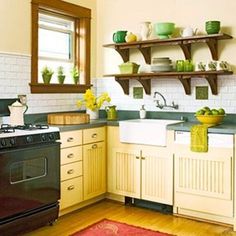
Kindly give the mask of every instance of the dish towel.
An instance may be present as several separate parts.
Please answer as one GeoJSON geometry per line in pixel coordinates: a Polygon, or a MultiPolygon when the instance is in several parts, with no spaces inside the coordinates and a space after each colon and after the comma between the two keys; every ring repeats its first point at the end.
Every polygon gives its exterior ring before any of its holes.
{"type": "Polygon", "coordinates": [[[208,150],[208,135],[207,137],[208,127],[210,126],[206,125],[202,124],[203,125],[196,125],[192,126],[190,130],[191,134],[191,151],[196,152],[207,152],[208,150]]]}

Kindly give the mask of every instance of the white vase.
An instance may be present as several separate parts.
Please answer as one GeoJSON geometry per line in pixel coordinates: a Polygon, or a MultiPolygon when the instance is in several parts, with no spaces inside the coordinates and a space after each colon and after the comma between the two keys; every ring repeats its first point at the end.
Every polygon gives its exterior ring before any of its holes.
{"type": "Polygon", "coordinates": [[[142,38],[142,40],[147,40],[151,34],[152,30],[152,26],[151,22],[141,22],[141,29],[140,33],[142,38]]]}
{"type": "Polygon", "coordinates": [[[95,110],[93,111],[89,109],[88,110],[87,108],[86,113],[90,115],[90,119],[92,120],[97,119],[99,119],[99,110],[95,110]]]}

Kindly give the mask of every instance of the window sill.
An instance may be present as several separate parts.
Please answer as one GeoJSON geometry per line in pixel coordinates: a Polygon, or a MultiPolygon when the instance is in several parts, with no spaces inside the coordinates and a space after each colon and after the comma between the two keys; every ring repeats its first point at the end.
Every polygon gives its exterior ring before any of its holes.
{"type": "Polygon", "coordinates": [[[35,83],[37,84],[30,83],[31,91],[31,93],[83,93],[93,85],[87,85],[81,84],[77,85],[69,84],[51,84],[35,83]]]}

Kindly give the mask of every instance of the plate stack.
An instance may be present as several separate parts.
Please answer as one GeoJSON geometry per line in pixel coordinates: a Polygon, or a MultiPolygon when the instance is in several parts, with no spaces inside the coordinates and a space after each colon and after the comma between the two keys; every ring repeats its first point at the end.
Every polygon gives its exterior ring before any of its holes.
{"type": "Polygon", "coordinates": [[[163,57],[161,58],[154,58],[152,59],[151,70],[153,72],[168,72],[173,70],[173,68],[172,61],[168,58],[170,57],[163,57]]]}

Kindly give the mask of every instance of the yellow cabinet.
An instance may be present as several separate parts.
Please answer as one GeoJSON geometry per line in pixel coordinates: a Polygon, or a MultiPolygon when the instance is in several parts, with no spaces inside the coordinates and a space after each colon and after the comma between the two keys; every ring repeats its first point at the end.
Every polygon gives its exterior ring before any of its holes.
{"type": "Polygon", "coordinates": [[[119,138],[119,127],[108,127],[108,136],[107,140],[108,146],[108,192],[125,196],[148,200],[161,203],[169,204],[173,204],[173,156],[166,147],[159,147],[143,145],[137,145],[120,143],[119,138]]]}
{"type": "MultiPolygon", "coordinates": [[[[233,142],[234,138],[233,135],[224,134],[220,134],[221,136],[216,140],[223,143],[223,139],[229,140],[221,146],[221,143],[216,146],[208,146],[208,152],[204,152],[200,153],[191,151],[189,145],[183,144],[176,140],[174,160],[175,169],[175,173],[174,177],[175,181],[174,187],[175,191],[174,196],[174,207],[176,213],[226,223],[232,223],[232,218],[234,215],[233,208],[234,210],[234,202],[233,198],[234,194],[233,189],[234,178],[233,171],[234,155],[233,142]]],[[[210,137],[208,137],[208,142],[211,143],[210,137]]]]}
{"type": "Polygon", "coordinates": [[[61,193],[60,206],[60,210],[62,210],[69,207],[79,203],[83,200],[83,186],[82,159],[82,132],[80,129],[79,131],[75,131],[61,132],[61,193]]]}
{"type": "Polygon", "coordinates": [[[83,130],[83,166],[84,196],[84,200],[87,200],[102,194],[106,192],[106,148],[105,144],[106,128],[104,127],[95,128],[87,129],[83,130]]]}

